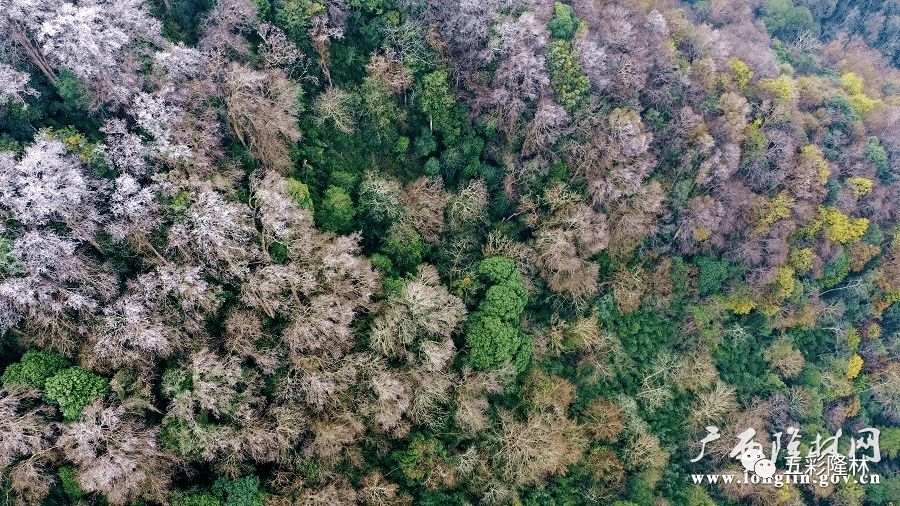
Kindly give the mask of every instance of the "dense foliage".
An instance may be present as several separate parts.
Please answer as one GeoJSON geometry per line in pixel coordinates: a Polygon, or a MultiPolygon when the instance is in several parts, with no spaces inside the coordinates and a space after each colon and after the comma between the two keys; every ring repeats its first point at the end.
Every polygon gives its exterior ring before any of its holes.
{"type": "Polygon", "coordinates": [[[190,505],[371,505],[889,505],[900,496],[900,86],[897,3],[771,0],[439,1],[343,0],[0,0],[0,339],[0,504],[190,505]],[[693,473],[738,473],[740,463],[728,454],[741,431],[753,427],[763,445],[791,426],[801,430],[804,452],[816,434],[849,436],[868,426],[881,429],[880,484],[738,486],[692,482],[693,473]],[[710,425],[722,435],[694,463],[710,425]]]}

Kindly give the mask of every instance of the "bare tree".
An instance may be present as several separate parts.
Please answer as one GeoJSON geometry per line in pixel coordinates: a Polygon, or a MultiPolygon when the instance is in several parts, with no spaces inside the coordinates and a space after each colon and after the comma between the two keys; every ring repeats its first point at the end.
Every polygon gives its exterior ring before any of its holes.
{"type": "Polygon", "coordinates": [[[141,498],[165,502],[170,490],[170,480],[180,461],[174,456],[159,449],[159,429],[148,427],[141,421],[142,415],[128,404],[116,405],[105,405],[99,400],[85,408],[81,419],[65,426],[59,440],[59,444],[68,459],[78,465],[77,480],[85,491],[101,493],[113,504],[125,504],[141,498]]]}
{"type": "Polygon", "coordinates": [[[53,408],[44,405],[28,408],[29,401],[40,397],[41,393],[35,390],[17,389],[0,389],[0,463],[4,468],[24,457],[31,457],[46,452],[53,444],[53,424],[49,421],[53,414],[53,408]]]}
{"type": "Polygon", "coordinates": [[[298,89],[284,76],[283,72],[271,69],[261,72],[233,62],[227,70],[224,93],[229,123],[241,143],[250,149],[263,165],[274,170],[288,171],[291,165],[290,154],[290,144],[300,140],[301,135],[297,127],[298,101],[298,89]]]}
{"type": "Polygon", "coordinates": [[[399,295],[390,299],[385,312],[374,320],[369,344],[374,350],[387,356],[411,359],[410,349],[414,342],[423,339],[448,339],[460,322],[465,313],[465,308],[460,299],[450,293],[441,285],[436,271],[433,267],[423,264],[419,269],[417,278],[407,281],[399,295]]]}
{"type": "MultiPolygon", "coordinates": [[[[11,217],[30,227],[42,225],[51,220],[58,221],[73,221],[72,217],[79,216],[79,221],[85,217],[84,207],[92,203],[95,184],[84,174],[81,162],[69,152],[63,143],[44,135],[38,135],[35,143],[27,148],[23,157],[16,163],[9,157],[0,158],[0,196],[11,217]]],[[[79,229],[94,228],[87,223],[80,225],[79,229]]]]}
{"type": "Polygon", "coordinates": [[[312,79],[308,74],[308,63],[305,56],[287,37],[283,30],[278,27],[264,21],[259,27],[258,34],[262,42],[259,48],[260,53],[266,66],[282,68],[290,78],[299,80],[312,79]]]}
{"type": "Polygon", "coordinates": [[[497,457],[505,478],[517,484],[535,483],[549,475],[560,475],[566,473],[569,466],[580,458],[584,450],[586,443],[581,427],[567,418],[547,413],[539,414],[531,414],[525,422],[517,422],[510,413],[502,413],[500,430],[497,436],[499,445],[497,457]]]}
{"type": "Polygon", "coordinates": [[[404,187],[404,192],[401,202],[411,213],[407,219],[416,231],[428,242],[434,242],[438,240],[445,227],[444,213],[451,196],[444,188],[441,178],[430,178],[423,176],[404,187]]]}
{"type": "Polygon", "coordinates": [[[545,149],[558,139],[569,132],[568,125],[571,119],[564,109],[549,98],[544,97],[538,103],[538,107],[533,120],[527,128],[522,148],[522,155],[527,156],[535,154],[545,149]]]}
{"type": "Polygon", "coordinates": [[[703,426],[721,422],[728,415],[736,411],[739,407],[735,398],[735,389],[721,381],[717,381],[714,388],[699,395],[692,408],[690,418],[690,422],[695,429],[703,426]]]}
{"type": "Polygon", "coordinates": [[[17,104],[24,104],[26,97],[35,97],[39,95],[37,91],[28,86],[30,76],[24,72],[20,72],[5,63],[0,63],[0,105],[17,104]]]}
{"type": "Polygon", "coordinates": [[[248,245],[257,232],[252,219],[252,212],[246,205],[227,201],[207,184],[200,187],[189,190],[192,200],[182,219],[175,223],[169,231],[168,246],[169,250],[177,250],[186,257],[206,264],[226,276],[237,277],[246,276],[249,268],[249,263],[259,257],[260,253],[257,248],[248,245]]]}
{"type": "Polygon", "coordinates": [[[245,60],[249,55],[249,49],[244,38],[245,34],[253,32],[259,23],[256,4],[249,0],[223,0],[216,2],[215,8],[210,12],[205,20],[203,34],[198,46],[202,51],[217,60],[217,64],[226,60],[228,56],[237,57],[245,60]]]}
{"type": "Polygon", "coordinates": [[[337,87],[329,87],[315,98],[313,105],[318,125],[328,124],[340,131],[346,134],[353,134],[356,128],[353,95],[337,87]]]}
{"type": "Polygon", "coordinates": [[[550,82],[542,50],[547,43],[548,35],[544,26],[530,12],[524,14],[515,22],[505,22],[500,26],[501,40],[500,50],[501,58],[500,64],[494,75],[493,90],[486,99],[492,104],[495,112],[500,119],[500,126],[508,136],[517,130],[520,116],[529,102],[537,101],[544,93],[550,82]]]}
{"type": "Polygon", "coordinates": [[[75,4],[59,0],[40,2],[32,0],[5,0],[0,6],[3,16],[0,20],[4,30],[9,32],[27,56],[28,60],[43,72],[51,82],[57,82],[59,68],[65,68],[84,81],[95,94],[98,102],[111,101],[118,105],[127,103],[139,84],[129,53],[134,53],[133,42],[137,40],[160,42],[161,23],[150,16],[140,0],[111,1],[107,0],[86,0],[75,4]]]}

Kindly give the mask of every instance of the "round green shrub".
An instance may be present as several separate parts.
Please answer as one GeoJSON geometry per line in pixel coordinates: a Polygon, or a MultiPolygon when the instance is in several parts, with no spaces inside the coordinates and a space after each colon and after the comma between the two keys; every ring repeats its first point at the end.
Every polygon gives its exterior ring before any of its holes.
{"type": "Polygon", "coordinates": [[[527,293],[523,285],[512,282],[505,282],[491,287],[486,291],[485,296],[480,306],[480,311],[489,316],[494,316],[502,320],[511,322],[518,321],[524,311],[527,299],[527,293]]]}
{"type": "Polygon", "coordinates": [[[488,287],[476,311],[472,312],[466,327],[466,343],[469,348],[469,360],[473,367],[483,369],[500,366],[513,360],[518,371],[523,371],[530,359],[531,351],[530,342],[518,328],[527,302],[528,294],[513,260],[503,257],[496,256],[483,259],[476,268],[477,275],[488,287]]]}
{"type": "Polygon", "coordinates": [[[73,468],[70,466],[59,468],[58,474],[63,490],[70,500],[74,502],[78,501],[85,495],[85,491],[81,487],[76,481],[73,468]]]}
{"type": "Polygon", "coordinates": [[[212,492],[222,498],[224,506],[263,506],[265,502],[265,497],[260,488],[260,479],[256,476],[248,476],[235,479],[220,478],[213,484],[212,492]]]}
{"type": "Polygon", "coordinates": [[[497,256],[493,256],[482,260],[477,267],[477,273],[479,278],[487,284],[492,285],[501,283],[505,281],[517,281],[521,284],[521,276],[516,268],[514,261],[508,258],[497,256]]]}
{"type": "Polygon", "coordinates": [[[345,233],[352,227],[353,221],[356,215],[356,211],[351,198],[344,189],[336,186],[330,186],[325,193],[322,202],[321,210],[315,214],[320,225],[327,230],[337,233],[345,233]]]}
{"type": "Polygon", "coordinates": [[[64,417],[69,420],[79,418],[83,408],[95,399],[106,395],[108,388],[108,380],[102,377],[78,367],[70,367],[61,371],[47,380],[45,386],[45,399],[58,404],[64,417]]]}
{"type": "Polygon", "coordinates": [[[188,495],[175,498],[172,502],[172,506],[221,506],[222,502],[211,494],[207,493],[188,495]]]}
{"type": "Polygon", "coordinates": [[[59,353],[36,350],[30,350],[25,353],[20,362],[9,365],[2,377],[2,383],[6,385],[17,384],[32,388],[44,389],[47,380],[69,365],[68,361],[59,353]]]}
{"type": "Polygon", "coordinates": [[[551,34],[556,38],[568,40],[572,38],[578,27],[579,21],[573,9],[568,5],[556,2],[554,8],[555,13],[553,18],[547,23],[547,27],[551,34]]]}
{"type": "Polygon", "coordinates": [[[501,366],[511,360],[523,341],[521,333],[516,327],[495,317],[476,312],[470,320],[467,326],[466,340],[469,347],[469,360],[475,368],[484,369],[501,366]]]}

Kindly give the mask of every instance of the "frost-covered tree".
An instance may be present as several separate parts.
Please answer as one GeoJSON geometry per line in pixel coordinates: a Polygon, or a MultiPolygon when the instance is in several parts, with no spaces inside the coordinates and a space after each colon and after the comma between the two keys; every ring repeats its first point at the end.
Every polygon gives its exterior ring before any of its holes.
{"type": "Polygon", "coordinates": [[[30,77],[27,73],[19,71],[7,64],[0,62],[0,106],[7,106],[10,104],[24,104],[26,97],[33,97],[38,96],[38,92],[27,85],[29,84],[30,77]]]}
{"type": "Polygon", "coordinates": [[[132,502],[140,498],[166,502],[169,492],[171,478],[179,463],[179,459],[159,448],[159,427],[149,427],[142,421],[143,415],[136,406],[127,404],[106,405],[100,399],[87,407],[80,419],[64,426],[58,442],[67,459],[78,465],[75,478],[84,491],[100,493],[113,504],[119,505],[132,502]]]}
{"type": "Polygon", "coordinates": [[[259,160],[266,167],[284,172],[288,171],[291,165],[290,154],[291,143],[299,141],[301,136],[297,126],[298,102],[297,98],[298,90],[294,84],[285,77],[281,70],[271,69],[262,72],[237,64],[231,64],[226,76],[225,99],[229,123],[241,143],[248,148],[259,160]]]}
{"type": "Polygon", "coordinates": [[[290,182],[274,171],[268,171],[263,174],[257,174],[257,178],[254,182],[254,196],[253,203],[262,226],[261,236],[263,249],[268,251],[271,245],[276,243],[286,248],[289,255],[294,256],[304,256],[310,253],[312,246],[312,216],[308,209],[291,194],[290,182]]]}
{"type": "Polygon", "coordinates": [[[44,19],[36,36],[43,50],[57,67],[65,67],[84,80],[108,77],[107,73],[116,71],[120,64],[119,55],[123,47],[136,38],[143,37],[153,37],[160,29],[160,23],[150,16],[141,0],[112,1],[108,0],[85,0],[77,3],[61,2],[53,11],[53,16],[44,19]]]}
{"type": "Polygon", "coordinates": [[[76,242],[48,230],[27,232],[15,240],[9,252],[17,267],[16,276],[0,280],[0,297],[16,312],[26,317],[27,328],[33,330],[27,336],[28,343],[38,343],[67,352],[72,350],[76,344],[73,333],[85,331],[90,316],[96,310],[101,294],[115,293],[115,280],[81,253],[76,242]]]}
{"type": "Polygon", "coordinates": [[[406,356],[414,342],[421,339],[440,339],[449,337],[459,324],[465,312],[465,308],[459,298],[449,293],[441,284],[434,267],[424,264],[419,267],[418,276],[406,282],[398,295],[390,299],[387,309],[373,323],[369,345],[376,351],[389,357],[412,358],[406,356]]]}
{"type": "Polygon", "coordinates": [[[102,317],[92,332],[93,360],[97,365],[116,369],[128,366],[136,368],[150,367],[156,357],[166,357],[187,346],[186,332],[198,334],[202,332],[205,319],[221,306],[221,287],[208,281],[205,268],[198,265],[188,265],[165,262],[160,264],[154,271],[144,274],[129,282],[126,292],[104,308],[102,317]]]}
{"type": "Polygon", "coordinates": [[[313,107],[316,116],[316,120],[319,125],[327,124],[346,134],[351,134],[356,130],[353,103],[353,95],[337,87],[329,87],[316,97],[313,107]]]}
{"type": "Polygon", "coordinates": [[[267,408],[259,392],[262,385],[258,372],[251,368],[242,366],[240,357],[232,355],[222,355],[205,348],[190,355],[182,366],[169,369],[164,375],[162,383],[163,394],[172,401],[162,423],[167,439],[178,454],[188,460],[214,462],[236,473],[239,465],[246,460],[261,462],[274,462],[279,460],[283,452],[295,442],[303,430],[302,420],[295,409],[285,406],[267,408]]]}
{"type": "Polygon", "coordinates": [[[249,49],[243,36],[252,32],[259,23],[256,4],[249,0],[223,0],[217,2],[214,9],[207,16],[202,37],[198,45],[203,52],[213,56],[219,63],[227,61],[228,56],[242,58],[246,58],[249,54],[249,49]]]}
{"type": "Polygon", "coordinates": [[[51,82],[56,82],[57,75],[55,70],[35,41],[45,21],[49,21],[53,19],[55,11],[61,7],[63,0],[53,0],[45,2],[34,0],[3,0],[0,4],[0,11],[2,15],[0,19],[0,28],[10,36],[11,47],[6,48],[10,55],[22,61],[28,61],[43,72],[51,82]]]}
{"type": "Polygon", "coordinates": [[[121,297],[111,306],[104,309],[104,318],[95,333],[96,339],[93,348],[95,361],[115,367],[149,365],[154,357],[170,355],[176,348],[179,338],[183,338],[182,332],[171,327],[154,312],[154,306],[148,306],[145,297],[126,295],[121,297]]]}
{"type": "Polygon", "coordinates": [[[259,257],[258,249],[250,245],[250,240],[258,233],[253,222],[253,214],[249,207],[241,203],[226,201],[223,196],[208,186],[185,191],[180,194],[192,199],[182,218],[169,229],[168,246],[169,250],[177,250],[186,257],[204,263],[226,276],[241,277],[248,273],[249,263],[259,257]]]}
{"type": "Polygon", "coordinates": [[[370,385],[375,395],[375,400],[371,405],[373,419],[378,429],[385,432],[399,429],[399,434],[408,431],[408,422],[404,423],[404,414],[410,409],[412,401],[412,390],[411,379],[400,374],[388,371],[382,371],[371,379],[370,385]]]}
{"type": "Polygon", "coordinates": [[[110,198],[110,216],[105,227],[112,237],[119,241],[127,240],[139,246],[150,247],[148,237],[161,223],[160,211],[157,199],[158,186],[152,185],[142,187],[136,179],[128,174],[123,174],[115,180],[115,189],[110,198]]]}
{"type": "Polygon", "coordinates": [[[141,0],[89,0],[73,3],[62,0],[43,1],[25,0],[3,0],[0,4],[0,26],[13,37],[31,62],[55,82],[59,70],[65,68],[89,85],[99,96],[102,101],[113,100],[120,104],[127,102],[131,94],[139,87],[127,55],[129,46],[137,40],[158,41],[161,25],[157,20],[151,17],[141,0]]]}
{"type": "MultiPolygon", "coordinates": [[[[173,141],[172,127],[179,112],[179,108],[171,103],[174,93],[171,82],[167,84],[160,89],[152,93],[138,92],[132,98],[129,111],[141,131],[151,139],[146,148],[152,154],[165,159],[173,159],[186,158],[191,154],[191,150],[186,146],[177,144],[173,141]]],[[[126,140],[134,141],[134,137],[126,137],[126,140]]]]}
{"type": "Polygon", "coordinates": [[[100,130],[106,135],[106,139],[101,149],[108,163],[120,171],[139,177],[147,175],[152,166],[149,162],[152,152],[150,147],[146,145],[139,135],[129,132],[126,122],[120,118],[115,118],[108,121],[100,130]]]}
{"type": "Polygon", "coordinates": [[[39,135],[34,143],[26,149],[25,154],[16,164],[9,155],[0,157],[0,205],[8,210],[9,217],[14,219],[29,227],[42,225],[51,220],[58,221],[83,220],[84,213],[80,212],[83,205],[88,203],[95,197],[90,179],[85,175],[80,160],[70,153],[63,143],[44,135],[39,135]]]}

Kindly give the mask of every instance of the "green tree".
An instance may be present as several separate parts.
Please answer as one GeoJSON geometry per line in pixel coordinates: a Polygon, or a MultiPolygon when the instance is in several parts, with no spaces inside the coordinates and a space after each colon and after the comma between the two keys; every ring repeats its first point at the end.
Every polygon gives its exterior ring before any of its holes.
{"type": "Polygon", "coordinates": [[[900,456],[900,428],[896,427],[879,427],[880,433],[880,451],[886,456],[891,459],[896,459],[899,454],[900,456]]]}
{"type": "Polygon", "coordinates": [[[78,502],[86,493],[78,483],[75,477],[73,467],[67,466],[59,469],[58,474],[63,490],[70,500],[74,503],[78,502]]]}
{"type": "Polygon", "coordinates": [[[828,288],[834,287],[844,279],[849,272],[850,262],[848,255],[844,252],[832,261],[824,265],[822,270],[821,283],[823,287],[828,288]]]}
{"type": "Polygon", "coordinates": [[[275,9],[275,20],[288,36],[296,42],[308,42],[308,32],[311,26],[310,20],[313,16],[326,10],[326,6],[321,3],[310,0],[286,0],[282,2],[276,2],[280,5],[275,9]]]}
{"type": "Polygon", "coordinates": [[[555,38],[568,40],[572,38],[579,25],[579,21],[573,9],[568,5],[556,2],[554,7],[555,13],[553,18],[548,22],[547,27],[550,32],[555,38]]]}
{"type": "Polygon", "coordinates": [[[5,371],[2,377],[2,383],[6,386],[17,384],[32,388],[44,389],[47,380],[69,365],[65,357],[54,352],[48,352],[37,350],[28,350],[18,363],[11,364],[5,371]]]}
{"type": "Polygon", "coordinates": [[[347,5],[352,8],[375,13],[381,14],[385,8],[387,8],[390,4],[384,0],[348,0],[347,5]]]}
{"type": "Polygon", "coordinates": [[[360,102],[360,138],[366,142],[369,148],[378,152],[388,153],[392,152],[399,137],[398,129],[405,121],[405,112],[400,107],[387,86],[378,77],[366,77],[358,91],[360,102]]]}
{"type": "Polygon", "coordinates": [[[729,273],[729,261],[707,256],[701,256],[695,260],[695,264],[699,267],[698,292],[702,295],[711,295],[720,292],[724,283],[728,279],[729,273]]]}
{"type": "Polygon", "coordinates": [[[71,420],[76,419],[81,415],[82,409],[95,399],[106,395],[108,388],[108,383],[107,379],[78,367],[70,367],[61,371],[52,377],[46,380],[45,389],[45,399],[58,404],[62,413],[66,419],[71,420]]]}
{"type": "Polygon", "coordinates": [[[889,162],[889,158],[887,153],[877,137],[871,136],[867,139],[864,155],[864,157],[875,165],[878,176],[886,185],[893,181],[892,175],[888,172],[889,162]]]}
{"type": "Polygon", "coordinates": [[[316,214],[318,224],[327,230],[337,233],[345,233],[349,231],[353,223],[356,213],[353,202],[351,198],[344,189],[336,186],[329,186],[324,195],[321,204],[321,209],[316,214]]]}
{"type": "Polygon", "coordinates": [[[882,483],[876,486],[871,486],[866,489],[866,504],[881,505],[888,506],[896,504],[896,500],[900,495],[900,477],[892,477],[882,481],[882,483]]]}
{"type": "Polygon", "coordinates": [[[568,41],[559,40],[549,44],[546,58],[548,69],[551,75],[551,85],[557,97],[559,103],[565,107],[569,112],[573,112],[587,98],[590,88],[590,82],[584,73],[578,61],[578,56],[575,50],[568,41]]]}
{"type": "Polygon", "coordinates": [[[437,151],[438,147],[437,142],[431,130],[423,128],[421,134],[417,136],[414,142],[414,146],[415,152],[418,156],[423,157],[427,156],[437,151]]]}
{"type": "Polygon", "coordinates": [[[349,194],[355,190],[360,180],[360,176],[354,173],[340,170],[334,170],[329,176],[329,186],[336,186],[344,190],[349,194]]]}
{"type": "Polygon", "coordinates": [[[416,433],[410,438],[410,442],[406,450],[397,450],[392,455],[403,475],[412,483],[422,482],[437,466],[440,460],[447,457],[446,450],[441,442],[434,438],[425,438],[421,433],[416,433]]]}
{"type": "Polygon", "coordinates": [[[421,111],[429,120],[429,128],[432,132],[436,123],[439,131],[446,133],[450,129],[451,113],[451,107],[455,104],[448,81],[448,75],[446,70],[440,69],[425,75],[422,79],[421,91],[419,97],[421,111]]]}
{"type": "Polygon", "coordinates": [[[77,111],[86,111],[90,108],[91,102],[91,96],[89,91],[85,85],[79,78],[66,68],[59,69],[58,81],[56,83],[57,91],[64,101],[66,107],[70,108],[77,111]]]}
{"type": "Polygon", "coordinates": [[[488,288],[476,311],[472,313],[466,327],[466,341],[469,348],[469,359],[474,367],[483,369],[501,366],[508,362],[513,361],[519,371],[524,370],[530,358],[531,343],[519,329],[520,322],[527,300],[527,291],[522,283],[521,276],[512,260],[502,257],[490,257],[481,261],[475,270],[479,278],[488,288]]]}
{"type": "Polygon", "coordinates": [[[263,493],[260,489],[260,478],[254,475],[235,479],[230,479],[223,477],[218,478],[212,488],[213,493],[221,499],[223,506],[263,506],[265,503],[265,497],[263,493]]]}
{"type": "Polygon", "coordinates": [[[294,201],[303,208],[313,212],[314,210],[314,204],[309,189],[307,185],[293,178],[286,178],[287,191],[294,201]]]}
{"type": "Polygon", "coordinates": [[[211,494],[207,493],[202,493],[200,494],[194,494],[177,497],[171,502],[172,506],[221,506],[222,502],[211,494]]]}
{"type": "Polygon", "coordinates": [[[178,41],[193,45],[197,42],[200,31],[202,27],[205,13],[214,6],[215,0],[153,0],[153,4],[163,22],[163,35],[174,41],[178,41]]]}
{"type": "Polygon", "coordinates": [[[767,0],[764,7],[764,13],[762,19],[766,27],[772,35],[786,42],[793,42],[800,33],[808,30],[818,33],[818,26],[808,8],[796,6],[791,0],[767,0]]]}
{"type": "Polygon", "coordinates": [[[436,176],[440,174],[441,170],[441,164],[438,158],[432,157],[425,162],[423,169],[424,174],[431,176],[436,176]]]}
{"type": "Polygon", "coordinates": [[[400,274],[410,272],[422,262],[424,247],[424,243],[422,238],[410,224],[405,222],[396,222],[389,229],[386,237],[382,246],[382,252],[390,258],[397,273],[400,274]]]}

